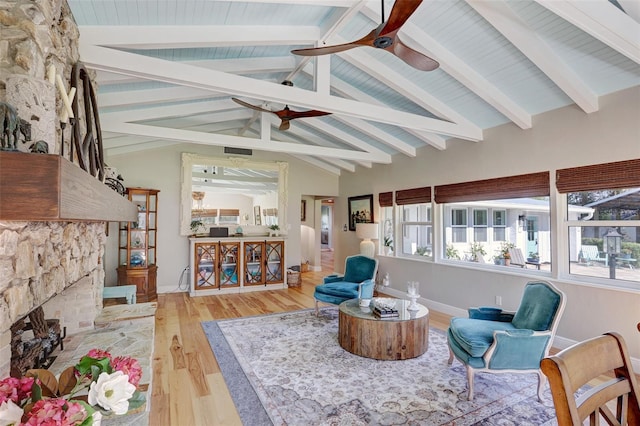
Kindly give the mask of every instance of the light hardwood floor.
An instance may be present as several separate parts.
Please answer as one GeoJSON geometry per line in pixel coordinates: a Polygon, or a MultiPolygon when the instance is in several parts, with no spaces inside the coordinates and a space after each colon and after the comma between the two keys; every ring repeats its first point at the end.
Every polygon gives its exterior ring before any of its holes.
{"type": "MultiPolygon", "coordinates": [[[[334,271],[330,252],[323,252],[323,270],[318,272],[307,272],[302,274],[301,287],[251,293],[196,297],[192,298],[186,293],[159,294],[156,318],[156,331],[154,351],[150,425],[156,426],[167,425],[183,426],[242,425],[215,358],[200,324],[205,321],[290,311],[314,307],[313,293],[315,285],[321,282],[322,277],[334,271]]],[[[431,327],[447,328],[449,317],[432,311],[430,318],[431,327]]]]}
{"type": "MultiPolygon", "coordinates": [[[[186,293],[159,294],[156,318],[156,332],[154,350],[150,426],[196,426],[242,425],[214,356],[200,323],[205,321],[290,311],[314,307],[313,291],[315,286],[322,281],[322,277],[334,271],[331,252],[323,252],[322,271],[303,273],[301,287],[250,293],[198,297],[192,298],[186,293]]],[[[450,316],[438,312],[430,311],[430,326],[444,330],[448,327],[450,316]]],[[[558,349],[552,348],[551,353],[556,353],[558,349]]],[[[593,385],[598,385],[600,381],[594,381],[593,385]]]]}

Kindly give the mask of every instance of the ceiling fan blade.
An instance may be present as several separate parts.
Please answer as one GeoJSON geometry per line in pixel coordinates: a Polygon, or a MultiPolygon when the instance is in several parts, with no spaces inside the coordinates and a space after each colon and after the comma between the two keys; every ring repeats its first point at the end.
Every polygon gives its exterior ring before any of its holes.
{"type": "Polygon", "coordinates": [[[282,119],[286,119],[290,120],[300,118],[318,117],[319,116],[329,115],[332,113],[316,110],[300,111],[286,110],[282,110],[275,113],[282,119]]]}
{"type": "Polygon", "coordinates": [[[395,55],[409,65],[417,69],[424,71],[431,71],[436,69],[439,67],[439,63],[435,60],[417,51],[406,45],[396,36],[393,45],[386,49],[395,55]]]}
{"type": "Polygon", "coordinates": [[[317,56],[336,53],[348,50],[360,46],[373,46],[373,42],[376,37],[376,33],[377,29],[373,29],[369,34],[358,40],[352,42],[330,46],[291,50],[291,53],[302,56],[317,56]]]}
{"type": "Polygon", "coordinates": [[[398,30],[402,26],[421,4],[423,0],[396,0],[389,17],[384,26],[380,31],[378,35],[383,36],[398,30]]]}
{"type": "Polygon", "coordinates": [[[274,111],[268,110],[243,101],[239,99],[232,97],[231,99],[235,102],[240,105],[257,111],[264,112],[274,113],[274,111]]]}
{"type": "Polygon", "coordinates": [[[288,119],[282,119],[279,129],[281,131],[285,131],[289,129],[290,127],[290,120],[288,119]]]}

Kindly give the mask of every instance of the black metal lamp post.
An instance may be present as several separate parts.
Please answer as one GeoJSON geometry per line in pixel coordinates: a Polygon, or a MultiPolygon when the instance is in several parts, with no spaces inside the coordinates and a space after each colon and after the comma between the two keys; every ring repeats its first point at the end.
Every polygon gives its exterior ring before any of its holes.
{"type": "Polygon", "coordinates": [[[621,245],[622,235],[614,229],[610,229],[607,234],[603,236],[604,243],[603,248],[605,252],[608,256],[609,270],[610,279],[615,279],[616,257],[621,251],[621,245]]]}

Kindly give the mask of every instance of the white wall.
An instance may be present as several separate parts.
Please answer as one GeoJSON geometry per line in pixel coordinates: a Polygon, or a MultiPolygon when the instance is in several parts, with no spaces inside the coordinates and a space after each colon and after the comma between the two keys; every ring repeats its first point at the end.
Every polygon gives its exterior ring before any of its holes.
{"type": "MultiPolygon", "coordinates": [[[[546,171],[550,171],[553,183],[555,169],[640,158],[640,87],[600,99],[600,112],[585,114],[574,105],[534,117],[534,127],[525,131],[511,124],[484,131],[484,141],[476,143],[458,140],[449,141],[445,151],[428,148],[421,149],[415,158],[398,155],[390,165],[377,165],[370,169],[359,167],[354,174],[346,173],[340,177],[340,197],[336,199],[334,237],[336,249],[335,267],[344,264],[344,257],[358,252],[358,240],[353,232],[342,232],[342,224],[347,222],[347,197],[374,193],[375,203],[380,192],[546,171]]],[[[392,286],[401,295],[410,279],[421,281],[421,296],[440,309],[456,314],[464,314],[468,306],[495,305],[495,295],[501,295],[504,308],[515,309],[519,303],[524,285],[528,280],[541,278],[553,281],[567,296],[567,306],[559,327],[558,341],[568,343],[581,340],[612,330],[623,333],[633,357],[640,358],[640,341],[636,327],[640,319],[640,290],[622,290],[577,284],[569,280],[552,279],[548,276],[529,275],[523,270],[504,272],[481,270],[381,256],[379,274],[390,273],[392,286]]]]}
{"type": "MultiPolygon", "coordinates": [[[[230,157],[223,153],[222,147],[214,147],[180,144],[156,150],[135,152],[108,157],[106,163],[110,166],[115,167],[125,180],[124,185],[128,187],[139,187],[159,189],[158,200],[158,228],[157,261],[158,269],[157,284],[159,293],[179,291],[178,286],[183,269],[189,264],[188,241],[187,237],[181,236],[179,228],[181,177],[181,152],[187,152],[222,157],[230,157]]],[[[338,177],[285,154],[266,153],[254,150],[252,159],[263,161],[287,161],[289,165],[289,181],[287,215],[290,227],[286,245],[286,266],[299,265],[301,256],[300,241],[300,208],[301,194],[338,195],[338,177]]],[[[118,232],[116,223],[110,224],[105,257],[106,285],[115,285],[116,280],[118,232]]],[[[188,281],[185,275],[182,291],[188,281]]],[[[281,224],[281,229],[286,229],[286,224],[281,224]]]]}

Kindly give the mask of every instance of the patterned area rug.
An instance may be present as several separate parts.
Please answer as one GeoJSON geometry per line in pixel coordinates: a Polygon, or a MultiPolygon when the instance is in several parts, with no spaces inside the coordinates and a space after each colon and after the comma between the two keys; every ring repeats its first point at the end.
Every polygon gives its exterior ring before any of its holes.
{"type": "Polygon", "coordinates": [[[338,346],[338,308],[332,307],[323,309],[319,318],[311,310],[202,323],[242,420],[245,425],[336,425],[533,425],[556,425],[552,400],[547,386],[546,405],[539,403],[536,396],[537,379],[535,375],[476,374],[475,397],[471,402],[467,400],[465,368],[456,360],[451,368],[447,365],[448,351],[444,332],[430,329],[428,352],[417,358],[400,361],[378,361],[351,354],[338,346]]]}

